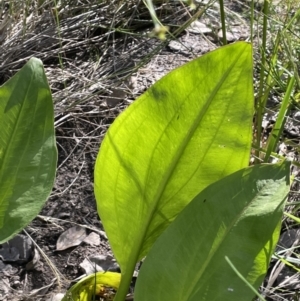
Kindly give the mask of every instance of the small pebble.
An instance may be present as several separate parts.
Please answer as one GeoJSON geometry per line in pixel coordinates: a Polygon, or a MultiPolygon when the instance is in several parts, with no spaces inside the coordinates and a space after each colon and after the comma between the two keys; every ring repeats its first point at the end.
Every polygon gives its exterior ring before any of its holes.
{"type": "Polygon", "coordinates": [[[300,111],[297,111],[294,115],[294,119],[297,119],[295,120],[300,121],[300,111]]]}

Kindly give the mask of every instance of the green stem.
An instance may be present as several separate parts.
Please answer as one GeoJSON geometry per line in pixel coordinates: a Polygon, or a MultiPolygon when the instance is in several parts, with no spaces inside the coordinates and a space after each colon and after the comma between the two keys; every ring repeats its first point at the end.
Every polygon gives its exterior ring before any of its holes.
{"type": "Polygon", "coordinates": [[[250,39],[252,46],[253,44],[253,40],[254,32],[253,34],[254,28],[254,0],[252,0],[251,3],[251,7],[250,12],[251,10],[250,21],[250,39]]]}
{"type": "Polygon", "coordinates": [[[222,37],[223,43],[223,45],[226,45],[227,44],[226,31],[225,17],[224,4],[223,0],[219,0],[220,10],[221,19],[222,29],[222,33],[223,39],[222,37]]]}
{"type": "Polygon", "coordinates": [[[135,264],[127,267],[130,267],[123,273],[122,271],[121,276],[121,280],[120,285],[115,296],[114,301],[125,301],[126,297],[126,296],[128,293],[130,285],[134,271],[135,267],[135,264]]]}
{"type": "Polygon", "coordinates": [[[143,229],[141,229],[140,237],[136,239],[136,245],[135,245],[125,266],[120,264],[121,270],[121,280],[120,285],[114,298],[114,301],[125,301],[126,297],[128,293],[135,267],[139,259],[140,254],[149,223],[150,223],[151,217],[149,217],[149,221],[145,221],[145,225],[143,229]]]}
{"type": "MultiPolygon", "coordinates": [[[[263,35],[262,39],[261,56],[261,69],[260,74],[259,91],[256,106],[256,121],[255,125],[256,131],[256,150],[260,149],[260,145],[262,132],[261,130],[263,114],[264,113],[263,96],[262,98],[264,91],[265,75],[266,67],[265,69],[266,59],[266,44],[267,36],[268,16],[269,4],[269,0],[264,0],[263,15],[263,35]]],[[[256,157],[259,158],[259,151],[256,152],[256,157]]]]}

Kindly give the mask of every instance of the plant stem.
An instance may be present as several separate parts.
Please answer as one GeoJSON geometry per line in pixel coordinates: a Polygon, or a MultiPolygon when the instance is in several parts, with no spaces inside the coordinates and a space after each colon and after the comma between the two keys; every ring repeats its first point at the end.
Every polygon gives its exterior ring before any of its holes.
{"type": "Polygon", "coordinates": [[[129,270],[127,270],[123,273],[122,271],[121,276],[121,280],[120,285],[114,298],[114,301],[123,301],[126,299],[126,295],[128,294],[129,289],[133,274],[135,266],[134,264],[132,268],[130,265],[129,270]]]}
{"type": "Polygon", "coordinates": [[[226,45],[227,44],[226,31],[225,17],[224,4],[223,0],[219,0],[220,10],[221,19],[222,27],[222,35],[223,45],[226,45]]]}
{"type": "MultiPolygon", "coordinates": [[[[260,77],[259,88],[258,97],[256,101],[256,121],[255,125],[256,131],[256,149],[259,150],[260,148],[261,137],[262,131],[261,132],[262,121],[264,110],[263,99],[263,95],[265,87],[265,74],[266,68],[265,70],[266,58],[266,42],[267,34],[268,20],[269,0],[264,0],[263,15],[263,34],[262,38],[261,55],[261,64],[260,77]]],[[[256,152],[256,157],[259,158],[259,151],[256,152]]]]}
{"type": "Polygon", "coordinates": [[[251,3],[251,7],[250,12],[251,10],[250,21],[250,39],[252,46],[253,44],[253,40],[254,32],[253,34],[254,26],[254,0],[252,0],[251,3]]]}

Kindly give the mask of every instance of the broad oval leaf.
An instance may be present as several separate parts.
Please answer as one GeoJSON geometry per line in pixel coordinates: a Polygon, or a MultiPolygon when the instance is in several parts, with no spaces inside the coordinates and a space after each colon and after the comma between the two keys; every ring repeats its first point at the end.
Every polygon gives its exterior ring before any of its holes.
{"type": "Polygon", "coordinates": [[[0,243],[5,242],[21,230],[38,214],[49,195],[52,189],[56,170],[57,153],[54,130],[54,114],[51,94],[41,61],[33,57],[18,73],[0,88],[0,243]]]}
{"type": "Polygon", "coordinates": [[[95,170],[95,194],[99,213],[115,256],[124,272],[129,261],[131,266],[145,255],[155,240],[184,207],[204,188],[213,182],[239,169],[248,165],[252,133],[253,100],[252,79],[252,63],[251,44],[240,42],[209,53],[171,72],[155,84],[117,118],[106,134],[96,161],[95,170]]]}
{"type": "Polygon", "coordinates": [[[224,258],[228,257],[235,267],[254,288],[258,289],[262,282],[267,271],[270,260],[280,234],[280,225],[284,206],[289,190],[289,163],[284,163],[280,165],[263,165],[247,168],[230,175],[209,186],[196,197],[178,216],[175,220],[158,239],[148,254],[140,271],[136,286],[134,300],[139,301],[155,300],[174,301],[209,301],[213,300],[232,301],[248,301],[253,299],[254,293],[237,275],[224,258]]]}

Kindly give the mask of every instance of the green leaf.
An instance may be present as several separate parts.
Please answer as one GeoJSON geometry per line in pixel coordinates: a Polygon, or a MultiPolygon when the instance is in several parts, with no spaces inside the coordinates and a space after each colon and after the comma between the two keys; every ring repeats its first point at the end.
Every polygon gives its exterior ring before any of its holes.
{"type": "Polygon", "coordinates": [[[262,165],[243,169],[222,179],[206,188],[181,212],[175,220],[154,244],[141,268],[136,286],[134,300],[138,301],[157,300],[188,301],[210,300],[235,301],[252,300],[254,293],[239,277],[224,258],[228,257],[234,266],[254,288],[258,289],[262,282],[280,233],[280,225],[283,212],[283,207],[287,198],[289,189],[289,163],[284,163],[280,165],[262,165]]]}
{"type": "Polygon", "coordinates": [[[132,270],[137,260],[145,255],[155,240],[184,207],[206,186],[227,175],[248,165],[252,133],[253,100],[252,79],[252,61],[251,44],[240,42],[209,53],[173,71],[155,84],[116,119],[108,131],[100,149],[95,168],[95,192],[99,214],[103,223],[115,256],[121,267],[122,273],[128,269],[132,270]]]}
{"type": "Polygon", "coordinates": [[[0,213],[0,244],[6,241],[22,229],[38,214],[49,195],[52,189],[56,170],[57,153],[54,130],[54,114],[51,94],[41,61],[33,57],[18,73],[0,88],[0,213]]]}
{"type": "Polygon", "coordinates": [[[268,138],[268,140],[266,144],[266,153],[264,158],[264,162],[268,162],[270,158],[272,152],[276,152],[276,148],[277,148],[279,144],[279,140],[284,129],[285,123],[291,107],[290,99],[291,97],[291,93],[292,93],[296,78],[293,76],[288,78],[287,88],[278,113],[275,124],[273,126],[272,131],[268,138]]]}
{"type": "Polygon", "coordinates": [[[115,288],[113,289],[117,290],[120,284],[121,274],[119,273],[107,271],[105,272],[98,272],[85,277],[78,282],[69,289],[61,301],[90,301],[95,300],[95,295],[99,297],[103,291],[104,295],[105,293],[103,290],[107,287],[115,288]]]}

